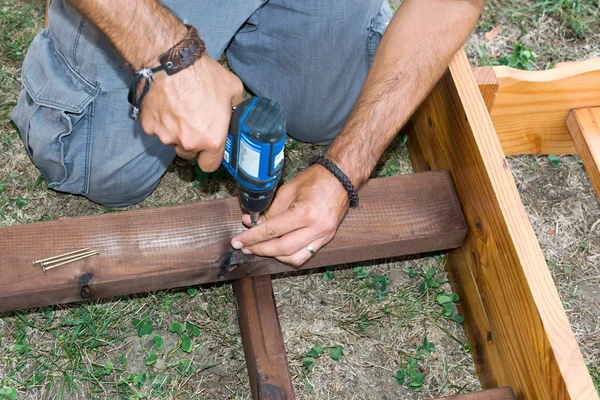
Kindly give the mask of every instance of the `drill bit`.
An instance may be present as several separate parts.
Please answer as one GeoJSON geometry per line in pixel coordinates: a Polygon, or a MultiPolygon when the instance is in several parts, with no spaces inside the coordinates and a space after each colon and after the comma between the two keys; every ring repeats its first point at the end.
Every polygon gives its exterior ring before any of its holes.
{"type": "Polygon", "coordinates": [[[260,213],[255,212],[251,212],[250,215],[251,222],[251,226],[253,227],[257,226],[258,222],[258,220],[260,213]]]}

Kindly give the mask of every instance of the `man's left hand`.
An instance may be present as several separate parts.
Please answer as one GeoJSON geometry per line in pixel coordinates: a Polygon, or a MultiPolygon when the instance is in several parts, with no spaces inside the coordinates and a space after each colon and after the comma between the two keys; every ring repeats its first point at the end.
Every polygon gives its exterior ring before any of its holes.
{"type": "MultiPolygon", "coordinates": [[[[282,262],[298,266],[310,259],[312,255],[306,247],[310,245],[315,252],[332,240],[349,207],[348,195],[341,183],[326,169],[319,165],[313,165],[300,173],[292,180],[281,187],[269,209],[261,215],[258,226],[251,228],[232,239],[232,246],[247,254],[274,257],[282,262]]],[[[246,226],[250,226],[250,215],[244,215],[243,222],[246,226]]]]}

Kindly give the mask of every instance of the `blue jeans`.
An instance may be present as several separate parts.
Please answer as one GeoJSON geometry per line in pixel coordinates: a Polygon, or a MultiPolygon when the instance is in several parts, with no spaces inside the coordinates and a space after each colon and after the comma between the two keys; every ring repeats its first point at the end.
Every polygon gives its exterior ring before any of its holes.
{"type": "MultiPolygon", "coordinates": [[[[49,10],[49,28],[40,32],[32,42],[23,65],[22,88],[17,105],[10,115],[20,131],[31,159],[42,172],[50,189],[83,195],[95,202],[111,206],[123,206],[141,201],[152,192],[175,155],[174,147],[164,145],[155,137],[144,133],[139,122],[131,118],[126,94],[133,75],[103,35],[65,0],[53,0],[49,10]]],[[[272,98],[282,105],[286,113],[288,134],[301,141],[317,143],[330,141],[339,133],[359,94],[380,39],[392,15],[386,0],[354,0],[341,3],[322,0],[228,0],[212,1],[166,0],[162,3],[184,22],[196,26],[206,44],[208,55],[217,59],[226,49],[231,68],[255,95],[272,98]]]]}

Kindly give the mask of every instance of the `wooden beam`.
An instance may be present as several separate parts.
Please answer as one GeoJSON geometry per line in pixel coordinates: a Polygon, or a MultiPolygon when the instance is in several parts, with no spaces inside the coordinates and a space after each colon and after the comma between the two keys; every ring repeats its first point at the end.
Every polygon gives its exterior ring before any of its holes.
{"type": "Polygon", "coordinates": [[[81,300],[85,298],[99,298],[262,275],[375,259],[460,247],[466,232],[466,226],[448,172],[441,171],[370,180],[361,191],[361,205],[348,213],[333,241],[301,268],[294,268],[271,259],[252,256],[242,258],[242,263],[223,271],[218,267],[229,251],[231,238],[243,229],[239,205],[236,198],[196,203],[179,206],[124,212],[0,228],[0,312],[81,300]],[[43,273],[39,266],[33,266],[31,261],[88,247],[100,250],[100,255],[43,273]]]}
{"type": "Polygon", "coordinates": [[[503,387],[499,388],[488,389],[481,391],[462,394],[454,396],[439,398],[435,400],[515,400],[514,393],[510,387],[503,387]]]}
{"type": "Polygon", "coordinates": [[[541,71],[526,71],[514,69],[504,66],[475,68],[475,75],[489,74],[492,69],[497,77],[499,84],[498,92],[490,114],[505,155],[522,154],[574,154],[576,151],[565,123],[567,116],[571,109],[589,106],[600,106],[600,58],[581,62],[577,62],[558,68],[541,71]]]}
{"type": "MultiPolygon", "coordinates": [[[[432,169],[449,169],[470,230],[462,249],[450,252],[447,264],[448,277],[457,284],[465,320],[464,327],[468,335],[477,369],[484,388],[511,385],[518,399],[597,399],[596,392],[535,236],[527,218],[497,136],[465,54],[462,49],[451,62],[448,71],[417,111],[407,126],[408,133],[418,144],[424,158],[432,169]]],[[[493,109],[498,106],[499,96],[493,109]]]]}
{"type": "Polygon", "coordinates": [[[295,399],[292,382],[289,374],[287,358],[272,287],[271,276],[263,276],[246,278],[235,281],[233,285],[238,305],[238,315],[241,334],[252,393],[255,400],[291,400],[295,399]]]}
{"type": "Polygon", "coordinates": [[[600,107],[594,107],[592,108],[584,108],[572,110],[569,114],[567,121],[568,128],[576,148],[581,157],[597,195],[600,199],[600,107]]]}

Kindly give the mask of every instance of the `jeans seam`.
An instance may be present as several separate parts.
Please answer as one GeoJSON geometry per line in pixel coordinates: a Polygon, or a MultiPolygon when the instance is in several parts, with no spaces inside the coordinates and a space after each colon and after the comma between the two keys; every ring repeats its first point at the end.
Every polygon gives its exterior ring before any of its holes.
{"type": "Polygon", "coordinates": [[[77,58],[77,52],[79,45],[79,43],[83,28],[85,24],[85,19],[81,17],[81,21],[79,25],[77,33],[75,37],[74,43],[72,51],[73,63],[73,67],[76,71],[79,68],[77,58]]]}
{"type": "Polygon", "coordinates": [[[91,147],[92,145],[93,119],[94,121],[94,100],[88,105],[88,109],[86,115],[87,122],[86,127],[87,127],[86,138],[86,152],[84,176],[83,189],[82,194],[86,195],[89,193],[90,181],[90,176],[92,157],[91,147]]]}

